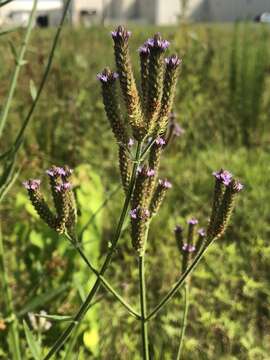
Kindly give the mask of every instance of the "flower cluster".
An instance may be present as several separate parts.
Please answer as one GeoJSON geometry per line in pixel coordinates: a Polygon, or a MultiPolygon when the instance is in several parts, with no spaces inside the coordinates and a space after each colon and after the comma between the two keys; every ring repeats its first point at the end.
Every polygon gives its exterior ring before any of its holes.
{"type": "Polygon", "coordinates": [[[187,222],[188,225],[187,234],[184,238],[184,229],[180,225],[176,225],[174,230],[177,247],[180,252],[182,256],[182,271],[184,272],[187,268],[192,259],[199,251],[202,247],[206,235],[205,230],[202,228],[195,232],[198,221],[196,218],[190,218],[187,222]],[[196,236],[196,241],[194,240],[196,236]]]}
{"type": "Polygon", "coordinates": [[[140,59],[141,71],[141,91],[138,90],[133,71],[129,50],[129,40],[132,33],[122,26],[118,26],[111,34],[114,44],[114,53],[117,73],[107,68],[97,75],[101,84],[104,107],[113,132],[119,147],[119,165],[123,188],[127,192],[131,177],[131,170],[132,162],[130,156],[134,142],[133,138],[142,144],[152,137],[148,159],[138,172],[131,204],[131,213],[130,211],[132,234],[132,240],[134,247],[139,254],[144,253],[144,236],[148,222],[158,211],[167,191],[172,186],[168,180],[157,180],[161,154],[167,143],[166,139],[167,127],[172,107],[179,68],[182,62],[176,54],[165,58],[165,52],[170,45],[168,41],[162,38],[159,33],[148,39],[138,50],[140,59]],[[122,114],[121,102],[118,96],[116,84],[119,79],[123,100],[126,110],[126,115],[122,114]]]}
{"type": "Polygon", "coordinates": [[[71,235],[73,235],[74,229],[76,222],[76,206],[72,190],[72,185],[69,180],[72,173],[72,170],[67,167],[61,167],[54,166],[46,171],[50,181],[51,192],[53,199],[55,208],[55,212],[52,211],[46,201],[45,198],[40,190],[41,181],[38,179],[28,180],[22,183],[27,190],[29,197],[34,207],[41,218],[46,224],[59,233],[63,233],[65,230],[71,235]]]}

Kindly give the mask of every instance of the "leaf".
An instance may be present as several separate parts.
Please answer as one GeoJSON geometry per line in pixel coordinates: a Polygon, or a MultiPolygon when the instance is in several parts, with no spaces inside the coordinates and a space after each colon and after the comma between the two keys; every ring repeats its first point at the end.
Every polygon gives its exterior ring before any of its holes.
{"type": "Polygon", "coordinates": [[[30,89],[30,93],[33,101],[35,100],[37,95],[37,90],[34,82],[31,78],[30,80],[30,84],[29,85],[30,89]]]}
{"type": "Polygon", "coordinates": [[[51,315],[47,314],[45,315],[37,313],[33,314],[37,317],[45,318],[50,320],[59,321],[66,321],[73,322],[73,318],[72,316],[56,315],[51,315]]]}
{"type": "Polygon", "coordinates": [[[41,294],[35,297],[27,303],[19,313],[18,315],[21,316],[36,309],[36,308],[44,306],[44,304],[50,301],[57,296],[68,289],[70,286],[69,284],[65,284],[54,290],[51,290],[46,293],[41,294]]]}
{"type": "Polygon", "coordinates": [[[93,328],[92,330],[86,331],[84,333],[83,337],[83,341],[85,345],[93,354],[97,355],[99,350],[98,346],[99,340],[99,334],[97,329],[93,328]]]}
{"type": "Polygon", "coordinates": [[[40,346],[35,339],[27,324],[25,320],[23,320],[24,329],[26,337],[27,342],[31,352],[35,360],[40,360],[41,358],[41,350],[40,346]]]}

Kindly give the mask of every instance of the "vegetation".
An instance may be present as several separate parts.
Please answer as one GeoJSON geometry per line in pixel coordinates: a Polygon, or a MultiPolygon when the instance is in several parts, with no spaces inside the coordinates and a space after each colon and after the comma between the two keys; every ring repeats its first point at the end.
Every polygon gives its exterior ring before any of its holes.
{"type": "MultiPolygon", "coordinates": [[[[225,235],[214,243],[194,273],[189,291],[189,310],[182,359],[234,359],[267,360],[270,352],[269,275],[270,250],[269,241],[269,220],[270,206],[268,187],[270,176],[269,154],[270,64],[268,51],[269,29],[260,25],[240,24],[236,27],[221,25],[184,25],[178,28],[162,29],[162,35],[171,41],[171,49],[182,57],[183,63],[176,94],[175,106],[176,120],[184,131],[164,151],[165,160],[161,164],[160,173],[174,183],[149,233],[146,272],[148,307],[152,310],[178,279],[181,261],[174,237],[174,229],[177,224],[184,225],[187,218],[196,217],[203,228],[209,215],[214,181],[209,180],[213,171],[221,167],[230,169],[245,185],[232,221],[225,235]]],[[[107,28],[76,29],[64,28],[52,65],[51,72],[33,116],[24,144],[17,156],[18,177],[1,204],[1,223],[5,262],[14,307],[17,318],[23,359],[34,358],[28,344],[33,336],[46,353],[63,330],[86,296],[95,279],[68,242],[40,221],[33,209],[21,184],[28,177],[45,177],[44,170],[54,164],[61,166],[67,164],[74,169],[75,192],[78,206],[78,230],[83,249],[95,267],[99,268],[110,245],[124,200],[124,192],[118,187],[120,176],[116,164],[117,150],[105,114],[96,74],[108,65],[114,69],[111,37],[107,28]],[[29,319],[28,313],[39,313],[44,310],[52,317],[33,320],[29,319]]],[[[59,356],[62,359],[140,359],[140,324],[134,317],[127,317],[125,310],[107,291],[101,288],[83,322],[59,356]]],[[[29,109],[44,70],[53,35],[53,30],[34,30],[26,55],[27,62],[23,66],[0,146],[0,155],[8,149],[29,109]]],[[[176,359],[180,336],[179,328],[182,322],[184,289],[180,290],[170,303],[149,323],[150,347],[154,359],[176,359]]],[[[139,310],[139,291],[137,261],[129,236],[129,225],[125,223],[124,230],[106,277],[114,280],[112,284],[130,304],[139,310]]],[[[10,77],[14,67],[14,51],[6,51],[12,43],[12,49],[19,48],[23,32],[12,32],[1,37],[0,49],[2,55],[0,100],[3,105],[8,92],[10,77]]],[[[0,358],[7,359],[11,358],[8,334],[14,318],[7,316],[2,295],[0,301],[0,358]]],[[[138,47],[157,30],[151,27],[132,28],[131,47],[136,78],[139,79],[138,47]]]]}

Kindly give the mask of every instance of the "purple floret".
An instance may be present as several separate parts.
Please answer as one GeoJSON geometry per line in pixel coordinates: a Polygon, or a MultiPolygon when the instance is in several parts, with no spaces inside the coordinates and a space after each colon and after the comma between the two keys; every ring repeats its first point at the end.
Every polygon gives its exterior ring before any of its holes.
{"type": "Polygon", "coordinates": [[[182,135],[182,133],[183,135],[185,131],[178,123],[174,123],[173,126],[173,135],[177,136],[178,137],[182,135]]]}
{"type": "Polygon", "coordinates": [[[242,185],[238,180],[236,180],[233,185],[233,188],[235,192],[240,192],[244,187],[243,183],[242,185]]]}
{"type": "Polygon", "coordinates": [[[194,218],[189,219],[187,222],[189,225],[194,225],[198,224],[198,220],[194,218]]]}
{"type": "Polygon", "coordinates": [[[162,146],[166,144],[165,140],[161,137],[157,137],[157,139],[155,141],[156,144],[160,146],[162,146]]]}
{"type": "Polygon", "coordinates": [[[198,234],[202,237],[205,237],[206,235],[205,229],[201,228],[198,230],[198,234]]]}
{"type": "Polygon", "coordinates": [[[55,186],[55,188],[57,192],[64,192],[70,190],[72,187],[71,183],[67,182],[65,182],[61,184],[55,186]]]}
{"type": "Polygon", "coordinates": [[[128,147],[132,147],[134,144],[134,139],[133,138],[129,138],[128,143],[128,147]]]}
{"type": "Polygon", "coordinates": [[[113,72],[103,71],[102,73],[98,73],[97,75],[97,79],[101,81],[101,82],[107,84],[105,83],[113,82],[120,76],[115,72],[113,72]]]}
{"type": "MultiPolygon", "coordinates": [[[[60,167],[53,167],[51,168],[47,170],[46,169],[46,174],[50,176],[50,177],[65,176],[67,175],[66,170],[64,168],[60,167]]],[[[71,171],[70,168],[69,171],[71,171]]]]}
{"type": "Polygon", "coordinates": [[[162,39],[160,35],[161,34],[156,34],[153,38],[149,38],[146,43],[151,51],[151,49],[154,49],[164,51],[168,48],[170,44],[169,41],[165,40],[162,39]]]}
{"type": "Polygon", "coordinates": [[[182,250],[187,252],[190,253],[194,252],[196,248],[194,247],[196,246],[192,245],[185,243],[184,245],[183,243],[182,250]]]}
{"type": "Polygon", "coordinates": [[[28,180],[23,182],[23,186],[28,190],[36,190],[40,187],[41,181],[42,180],[36,179],[30,179],[28,180]]]}
{"type": "Polygon", "coordinates": [[[148,56],[150,51],[149,52],[149,48],[147,44],[143,44],[145,45],[140,46],[138,50],[139,54],[142,56],[148,56]]]}
{"type": "Polygon", "coordinates": [[[229,171],[221,169],[220,171],[213,172],[213,174],[217,180],[218,180],[226,186],[227,186],[231,183],[232,177],[232,175],[229,171]]]}
{"type": "Polygon", "coordinates": [[[172,188],[172,186],[171,182],[170,182],[166,179],[160,179],[159,181],[159,185],[166,189],[168,189],[172,188]]]}
{"type": "Polygon", "coordinates": [[[172,55],[169,57],[165,58],[165,62],[168,67],[173,68],[177,68],[181,63],[181,59],[176,55],[172,55]]]}
{"type": "Polygon", "coordinates": [[[119,26],[116,30],[111,32],[111,33],[113,40],[122,40],[127,41],[131,35],[131,32],[126,30],[123,26],[119,26]]]}
{"type": "Polygon", "coordinates": [[[150,169],[150,167],[147,171],[147,176],[149,177],[153,177],[155,174],[155,170],[154,169],[150,169]]]}
{"type": "Polygon", "coordinates": [[[130,213],[130,217],[133,219],[136,219],[137,217],[137,208],[130,210],[129,215],[130,213]]]}

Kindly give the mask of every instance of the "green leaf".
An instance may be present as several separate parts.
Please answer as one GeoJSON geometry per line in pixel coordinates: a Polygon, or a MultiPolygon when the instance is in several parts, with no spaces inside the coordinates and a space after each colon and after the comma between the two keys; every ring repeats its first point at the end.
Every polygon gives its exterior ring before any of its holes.
{"type": "Polygon", "coordinates": [[[49,314],[44,315],[37,313],[33,314],[37,317],[45,318],[50,320],[57,321],[62,321],[60,322],[66,321],[73,322],[73,318],[72,316],[56,315],[47,315],[49,314]]]}
{"type": "Polygon", "coordinates": [[[41,350],[40,346],[35,339],[27,324],[25,320],[23,320],[24,329],[26,337],[27,342],[31,352],[35,360],[40,360],[41,358],[41,350]]]}
{"type": "Polygon", "coordinates": [[[39,307],[43,307],[45,303],[49,302],[50,301],[57,296],[68,289],[70,286],[69,284],[65,284],[54,290],[51,290],[46,293],[41,294],[35,297],[26,304],[23,309],[19,312],[18,316],[22,316],[25,314],[34,310],[39,307]]]}
{"type": "Polygon", "coordinates": [[[30,89],[30,93],[33,101],[35,100],[37,95],[37,90],[34,82],[31,78],[30,80],[30,84],[29,85],[30,89]]]}

